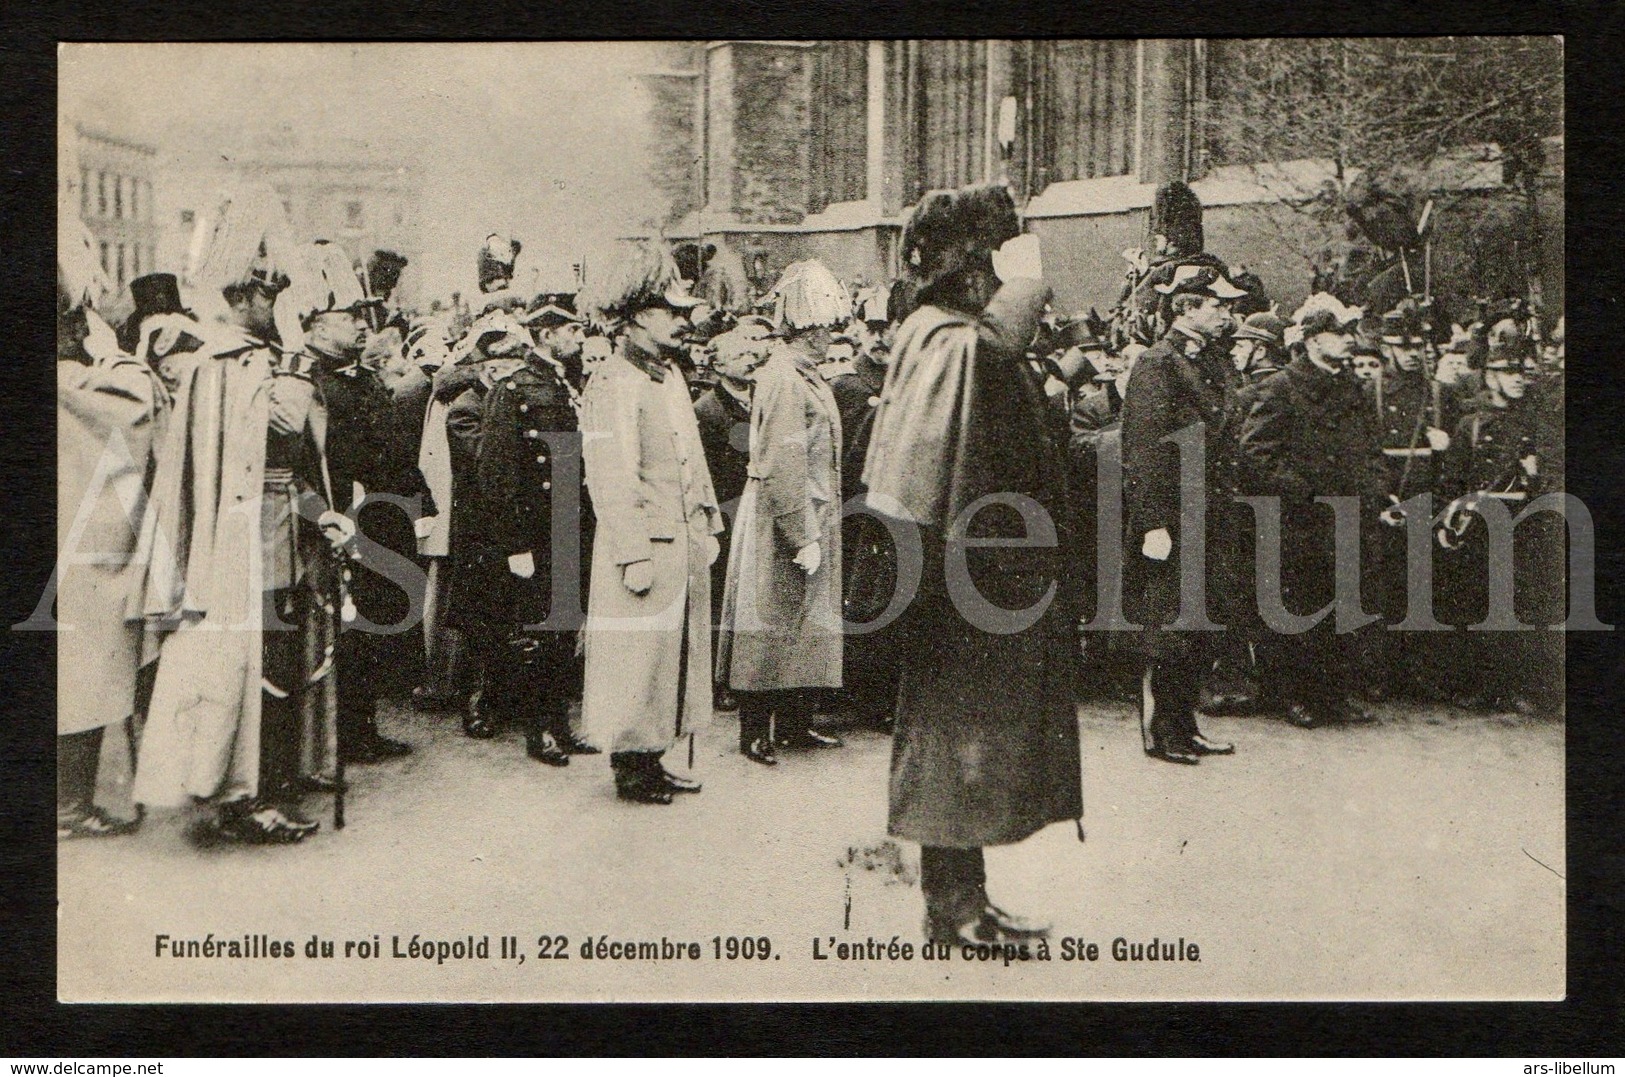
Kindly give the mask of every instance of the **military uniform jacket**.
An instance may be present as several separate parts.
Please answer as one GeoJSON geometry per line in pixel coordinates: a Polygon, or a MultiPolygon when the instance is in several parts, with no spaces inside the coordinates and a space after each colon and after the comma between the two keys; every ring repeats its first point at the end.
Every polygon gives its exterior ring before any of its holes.
{"type": "Polygon", "coordinates": [[[1439,416],[1434,415],[1434,385],[1421,373],[1384,370],[1380,378],[1366,387],[1365,392],[1378,426],[1388,493],[1402,500],[1423,492],[1436,492],[1439,456],[1431,447],[1426,430],[1432,425],[1448,431],[1454,421],[1449,402],[1439,386],[1439,416]]]}
{"type": "Polygon", "coordinates": [[[730,512],[745,488],[750,457],[749,450],[750,400],[739,400],[719,384],[709,389],[696,400],[695,411],[701,439],[718,501],[730,512]]]}
{"type": "Polygon", "coordinates": [[[1132,545],[1136,550],[1143,535],[1166,528],[1175,546],[1169,560],[1178,559],[1182,494],[1193,497],[1196,491],[1182,491],[1179,448],[1165,439],[1199,422],[1204,424],[1205,460],[1204,483],[1208,498],[1208,520],[1215,520],[1215,507],[1227,503],[1235,491],[1233,435],[1236,416],[1236,375],[1227,355],[1211,343],[1201,345],[1175,329],[1137,359],[1124,394],[1121,421],[1126,516],[1132,545]]]}
{"type": "Polygon", "coordinates": [[[534,364],[519,368],[497,382],[486,398],[477,463],[477,483],[489,541],[504,557],[531,551],[540,567],[550,563],[556,505],[566,488],[580,495],[578,512],[570,512],[570,521],[579,529],[589,529],[592,516],[585,497],[578,422],[573,389],[563,375],[547,366],[534,364]]]}
{"type": "Polygon", "coordinates": [[[830,385],[840,417],[844,443],[842,451],[842,495],[845,500],[864,492],[862,475],[867,456],[870,435],[886,377],[886,368],[861,356],[856,362],[852,371],[832,379],[830,385]]]}
{"type": "Polygon", "coordinates": [[[1537,456],[1537,476],[1543,461],[1539,461],[1537,418],[1534,408],[1526,398],[1503,408],[1484,408],[1462,418],[1455,429],[1442,471],[1441,495],[1450,499],[1477,492],[1523,492],[1530,496],[1538,493],[1538,484],[1527,475],[1520,461],[1533,454],[1537,456]]]}

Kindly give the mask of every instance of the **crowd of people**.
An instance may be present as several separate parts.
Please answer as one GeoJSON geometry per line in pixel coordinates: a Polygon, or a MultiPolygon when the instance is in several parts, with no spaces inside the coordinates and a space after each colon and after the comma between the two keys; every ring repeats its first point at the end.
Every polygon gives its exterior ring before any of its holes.
{"type": "MultiPolygon", "coordinates": [[[[815,259],[791,264],[770,290],[719,302],[662,242],[633,245],[619,264],[572,288],[518,286],[519,241],[493,234],[477,252],[478,296],[425,314],[395,309],[377,275],[330,242],[294,243],[275,197],[246,186],[213,214],[185,283],[159,273],[132,282],[134,314],[110,327],[108,291],[85,236],[66,235],[59,256],[60,685],[58,837],[114,837],[139,825],[95,805],[103,731],[130,731],[135,804],[193,812],[198,841],[289,845],[319,830],[301,800],[345,793],[345,770],[413,751],[379,729],[381,697],[457,714],[468,738],[519,728],[528,756],[552,768],[604,753],[619,798],[656,806],[700,792],[691,734],[717,712],[737,711],[741,756],[771,768],[781,752],[841,749],[840,729],[867,724],[893,733],[889,831],[920,846],[928,936],[988,942],[1044,932],[989,900],[981,850],[1081,816],[1078,702],[1124,690],[1137,700],[1146,755],[1180,765],[1235,751],[1198,728],[1200,714],[1272,713],[1304,728],[1370,720],[1369,703],[1390,697],[1530,711],[1561,705],[1561,645],[1555,632],[1461,632],[1499,610],[1490,501],[1518,511],[1562,486],[1562,331],[1516,302],[1487,305],[1455,329],[1426,294],[1371,312],[1321,291],[1284,314],[1259,279],[1205,252],[1195,196],[1178,183],[1158,192],[1150,249],[1134,253],[1120,303],[1107,315],[1056,312],[1051,288],[1000,257],[1023,232],[1008,190],[994,185],[925,195],[902,230],[899,280],[853,287],[815,259]]],[[[1515,531],[1516,612],[1531,625],[1563,621],[1562,518],[1546,513],[1515,531]]]]}

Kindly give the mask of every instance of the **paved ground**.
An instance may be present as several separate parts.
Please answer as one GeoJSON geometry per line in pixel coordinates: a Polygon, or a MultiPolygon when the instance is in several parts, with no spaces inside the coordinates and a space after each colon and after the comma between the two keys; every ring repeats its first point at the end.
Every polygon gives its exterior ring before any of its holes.
{"type": "MultiPolygon", "coordinates": [[[[1561,998],[1565,981],[1563,724],[1389,708],[1380,726],[1303,731],[1266,719],[1210,720],[1209,731],[1238,743],[1238,754],[1187,769],[1145,759],[1126,705],[1080,707],[1088,841],[1064,824],[989,855],[990,887],[1001,905],[1054,919],[1051,961],[1001,962],[814,958],[845,941],[919,942],[921,902],[912,878],[918,851],[883,843],[889,739],[856,731],[843,751],[791,756],[770,772],[734,754],[734,717],[723,714],[697,741],[704,792],[663,809],[616,802],[603,756],[558,771],[525,760],[517,733],[484,743],[463,738],[453,718],[390,709],[385,729],[419,746],[411,758],[353,771],[349,826],[291,848],[191,849],[176,814],[158,813],[136,837],[60,846],[60,995],[64,1000],[637,999],[1030,998],[1034,999],[1561,998]],[[155,935],[201,940],[255,934],[295,943],[294,959],[155,956],[155,935]],[[583,939],[699,943],[700,960],[582,960],[583,939]],[[490,958],[435,961],[390,956],[417,936],[438,940],[490,937],[490,958]],[[1113,961],[1112,940],[1195,943],[1199,961],[1113,961]],[[770,958],[716,960],[713,938],[769,938],[770,958]],[[540,959],[541,936],[568,938],[569,960],[540,959]],[[312,935],[337,943],[333,959],[302,956],[312,935]],[[1070,938],[1098,945],[1098,960],[1067,960],[1070,938]],[[344,956],[344,943],[376,940],[381,957],[344,956]],[[526,961],[502,959],[502,935],[516,936],[526,961]]],[[[327,820],[325,797],[308,803],[327,820]]]]}

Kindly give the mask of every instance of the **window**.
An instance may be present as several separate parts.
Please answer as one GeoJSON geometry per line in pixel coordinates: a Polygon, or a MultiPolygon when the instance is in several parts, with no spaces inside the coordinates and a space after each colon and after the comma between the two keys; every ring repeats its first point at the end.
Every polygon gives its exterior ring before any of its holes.
{"type": "Polygon", "coordinates": [[[113,193],[114,217],[121,219],[123,215],[123,205],[124,177],[115,174],[113,178],[113,193]]]}
{"type": "Polygon", "coordinates": [[[126,279],[126,246],[122,243],[117,245],[116,254],[116,285],[122,287],[126,279]]]}
{"type": "Polygon", "coordinates": [[[350,201],[345,203],[345,223],[348,228],[363,228],[363,207],[360,201],[350,201]]]}
{"type": "Polygon", "coordinates": [[[133,245],[130,250],[131,265],[130,266],[130,276],[132,280],[140,276],[142,271],[142,266],[141,251],[139,245],[133,245]]]}
{"type": "Polygon", "coordinates": [[[80,168],[80,214],[82,218],[88,216],[90,211],[90,187],[89,170],[85,168],[80,168]]]}
{"type": "Polygon", "coordinates": [[[103,273],[111,271],[109,245],[105,240],[99,243],[100,261],[103,273]]]}
{"type": "Polygon", "coordinates": [[[822,41],[813,57],[811,105],[811,175],[809,209],[816,213],[831,203],[863,199],[867,193],[868,45],[863,41],[822,41]]]}
{"type": "Polygon", "coordinates": [[[106,183],[106,173],[98,171],[97,176],[97,196],[98,216],[106,217],[108,210],[108,205],[106,183]]]}
{"type": "Polygon", "coordinates": [[[146,211],[145,215],[145,219],[149,221],[153,219],[153,189],[151,181],[144,181],[146,192],[144,203],[146,211]]]}
{"type": "Polygon", "coordinates": [[[132,219],[140,220],[139,204],[140,182],[138,179],[132,179],[130,183],[130,215],[132,219]]]}
{"type": "Polygon", "coordinates": [[[1049,183],[1129,174],[1135,170],[1135,135],[1138,118],[1138,68],[1135,41],[1116,40],[1032,41],[1027,72],[1032,104],[1029,126],[1028,174],[1032,193],[1041,192],[1049,183]]]}

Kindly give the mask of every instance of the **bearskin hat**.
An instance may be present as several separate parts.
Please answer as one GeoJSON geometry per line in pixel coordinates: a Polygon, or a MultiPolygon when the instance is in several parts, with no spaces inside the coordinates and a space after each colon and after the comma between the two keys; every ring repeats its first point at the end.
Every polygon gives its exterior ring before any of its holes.
{"type": "Polygon", "coordinates": [[[1163,236],[1167,242],[1161,253],[1174,256],[1198,254],[1205,250],[1205,238],[1203,228],[1203,207],[1195,192],[1185,183],[1176,181],[1159,186],[1154,194],[1149,223],[1151,234],[1163,236]]]}
{"type": "Polygon", "coordinates": [[[923,293],[942,282],[982,263],[990,267],[992,252],[1021,233],[1021,225],[1009,189],[1001,185],[977,185],[955,191],[939,190],[928,192],[919,201],[904,227],[901,246],[902,261],[923,293]]]}

